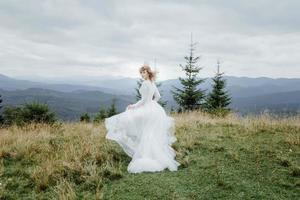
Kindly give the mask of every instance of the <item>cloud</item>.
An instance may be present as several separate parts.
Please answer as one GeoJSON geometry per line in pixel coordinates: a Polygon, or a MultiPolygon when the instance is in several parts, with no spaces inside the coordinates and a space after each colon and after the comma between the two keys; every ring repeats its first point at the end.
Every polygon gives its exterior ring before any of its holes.
{"type": "Polygon", "coordinates": [[[222,60],[222,69],[229,75],[258,77],[258,76],[281,77],[300,77],[299,60],[297,53],[300,49],[299,22],[299,2],[295,0],[280,1],[262,0],[244,1],[230,0],[226,1],[216,0],[184,1],[119,1],[47,0],[43,1],[29,0],[22,4],[16,0],[0,2],[0,43],[2,47],[0,51],[0,72],[12,76],[29,76],[33,74],[43,77],[83,76],[118,75],[130,77],[138,77],[137,69],[145,60],[152,64],[156,57],[159,73],[160,80],[174,78],[184,75],[178,64],[184,64],[184,56],[188,54],[188,48],[190,40],[190,33],[193,32],[193,38],[197,43],[196,55],[201,56],[200,65],[204,67],[202,71],[202,76],[212,76],[215,71],[216,59],[222,60]]]}

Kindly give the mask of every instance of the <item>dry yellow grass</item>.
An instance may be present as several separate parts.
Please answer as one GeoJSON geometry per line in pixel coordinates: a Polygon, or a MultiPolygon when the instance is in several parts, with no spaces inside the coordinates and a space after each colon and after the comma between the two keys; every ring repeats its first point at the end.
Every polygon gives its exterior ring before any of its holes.
{"type": "MultiPolygon", "coordinates": [[[[64,187],[54,190],[60,197],[63,190],[67,190],[67,193],[72,197],[72,185],[65,179],[61,179],[63,176],[78,183],[81,182],[89,183],[97,189],[101,188],[105,178],[112,179],[122,176],[121,165],[123,155],[121,151],[117,152],[115,147],[108,141],[104,137],[104,129],[103,124],[98,125],[81,123],[62,123],[64,124],[54,126],[33,124],[24,128],[12,127],[6,129],[2,129],[0,135],[0,158],[2,162],[4,158],[10,157],[13,160],[24,160],[35,164],[26,172],[35,183],[37,192],[56,185],[63,185],[64,187]]],[[[0,167],[3,172],[3,162],[0,167]]],[[[62,200],[67,197],[62,196],[62,200]]]]}
{"type": "MultiPolygon", "coordinates": [[[[0,176],[5,172],[4,159],[11,160],[13,164],[21,161],[24,172],[33,183],[36,194],[42,193],[48,190],[50,197],[62,199],[76,199],[76,194],[75,189],[76,185],[81,185],[82,189],[87,188],[94,194],[96,199],[101,199],[103,195],[102,190],[103,186],[109,181],[121,178],[126,172],[126,165],[129,161],[129,157],[115,143],[105,139],[105,135],[106,131],[103,123],[98,124],[73,122],[57,124],[53,126],[40,124],[32,124],[22,128],[14,126],[0,130],[0,176]]],[[[190,162],[189,151],[200,145],[205,138],[218,140],[224,131],[222,126],[238,126],[237,131],[242,130],[241,134],[250,134],[265,129],[270,131],[279,129],[286,133],[284,140],[290,144],[300,146],[300,116],[294,117],[278,119],[268,115],[264,115],[257,117],[239,117],[235,114],[231,114],[225,118],[210,117],[210,115],[196,111],[187,113],[174,114],[170,115],[175,118],[177,142],[173,147],[177,152],[177,159],[184,167],[188,166],[190,162]],[[216,126],[212,132],[209,128],[203,130],[198,128],[204,126],[216,126]]],[[[0,197],[5,191],[4,189],[8,181],[2,181],[0,187],[0,197]]],[[[238,155],[233,152],[229,152],[230,156],[238,160],[238,155]]]]}

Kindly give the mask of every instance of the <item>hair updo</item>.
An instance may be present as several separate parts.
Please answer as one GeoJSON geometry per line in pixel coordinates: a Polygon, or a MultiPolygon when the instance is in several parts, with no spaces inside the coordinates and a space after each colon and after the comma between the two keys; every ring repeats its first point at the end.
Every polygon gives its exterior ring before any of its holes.
{"type": "Polygon", "coordinates": [[[140,74],[142,71],[147,71],[147,72],[149,76],[149,78],[152,82],[156,80],[158,71],[152,70],[149,65],[146,64],[142,65],[139,69],[140,74]]]}

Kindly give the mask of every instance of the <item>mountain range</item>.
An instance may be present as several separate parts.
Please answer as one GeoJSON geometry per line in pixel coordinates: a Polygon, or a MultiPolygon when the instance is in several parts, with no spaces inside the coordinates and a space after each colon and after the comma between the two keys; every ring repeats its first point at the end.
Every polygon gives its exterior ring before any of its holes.
{"type": "MultiPolygon", "coordinates": [[[[68,83],[49,83],[37,81],[22,80],[10,77],[0,74],[0,93],[3,98],[3,105],[20,105],[33,100],[48,104],[50,108],[57,113],[58,117],[64,120],[78,120],[80,115],[84,112],[88,112],[93,115],[102,107],[106,108],[111,104],[113,99],[116,99],[116,107],[119,112],[123,111],[128,104],[136,102],[135,91],[139,78],[130,78],[122,77],[107,79],[100,79],[88,85],[82,85],[76,82],[68,83]]],[[[232,99],[231,108],[237,112],[242,114],[253,113],[258,113],[266,110],[277,113],[290,114],[300,113],[300,78],[277,78],[277,79],[265,77],[253,78],[245,77],[223,76],[226,80],[226,87],[232,99]]],[[[178,79],[170,79],[163,81],[156,81],[160,84],[159,88],[163,100],[167,102],[166,111],[172,107],[176,107],[176,103],[173,98],[171,92],[173,86],[182,88],[178,79]]],[[[210,77],[206,77],[204,83],[198,87],[205,90],[207,94],[211,89],[212,81],[210,77]]]]}

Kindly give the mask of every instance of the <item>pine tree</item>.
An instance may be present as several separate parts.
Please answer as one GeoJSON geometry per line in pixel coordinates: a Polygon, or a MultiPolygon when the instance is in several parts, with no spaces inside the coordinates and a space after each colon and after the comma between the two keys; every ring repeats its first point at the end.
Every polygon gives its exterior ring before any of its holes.
{"type": "Polygon", "coordinates": [[[183,85],[183,89],[178,88],[174,86],[171,87],[176,90],[171,90],[174,100],[178,103],[179,107],[177,111],[180,112],[191,110],[201,109],[204,108],[205,92],[206,90],[197,89],[197,86],[205,81],[205,79],[201,79],[197,77],[197,76],[202,68],[203,67],[199,67],[197,63],[200,57],[198,56],[194,56],[194,52],[196,43],[193,43],[192,38],[191,36],[191,40],[189,56],[185,56],[186,63],[185,67],[180,64],[180,66],[184,72],[185,71],[186,78],[179,77],[179,79],[182,85],[183,85]]]}
{"type": "Polygon", "coordinates": [[[225,110],[231,110],[226,108],[231,102],[231,98],[228,93],[229,92],[225,90],[226,85],[226,81],[223,77],[224,73],[220,73],[220,63],[218,60],[217,65],[217,72],[215,76],[212,80],[213,80],[212,91],[208,94],[206,102],[206,107],[207,111],[212,112],[220,111],[225,110]]]}
{"type": "Polygon", "coordinates": [[[96,115],[94,119],[94,122],[99,122],[106,118],[106,110],[103,108],[102,107],[96,115]]]}
{"type": "Polygon", "coordinates": [[[107,116],[105,117],[110,117],[116,114],[117,114],[116,107],[115,108],[115,103],[116,99],[114,99],[113,98],[112,103],[110,107],[107,111],[107,116]]]}

